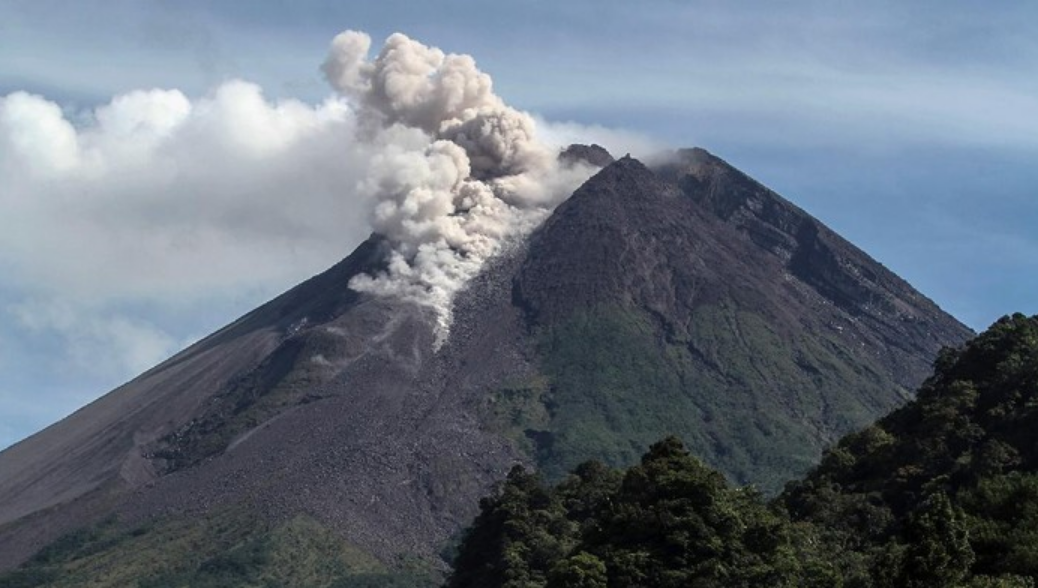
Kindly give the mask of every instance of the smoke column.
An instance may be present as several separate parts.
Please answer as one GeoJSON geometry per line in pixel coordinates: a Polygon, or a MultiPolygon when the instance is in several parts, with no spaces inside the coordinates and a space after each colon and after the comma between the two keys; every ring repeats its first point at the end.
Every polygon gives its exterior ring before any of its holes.
{"type": "Polygon", "coordinates": [[[551,209],[594,171],[590,166],[560,166],[553,151],[537,139],[533,117],[506,105],[493,91],[491,77],[478,69],[472,56],[443,53],[398,33],[389,37],[375,59],[368,59],[372,39],[362,32],[346,31],[335,37],[322,69],[329,83],[355,106],[360,132],[370,134],[370,141],[383,144],[361,189],[374,197],[373,228],[390,240],[392,250],[387,270],[375,276],[359,275],[349,282],[352,289],[379,295],[395,296],[431,308],[435,311],[437,347],[450,333],[452,296],[507,242],[532,230],[548,215],[551,209]]]}

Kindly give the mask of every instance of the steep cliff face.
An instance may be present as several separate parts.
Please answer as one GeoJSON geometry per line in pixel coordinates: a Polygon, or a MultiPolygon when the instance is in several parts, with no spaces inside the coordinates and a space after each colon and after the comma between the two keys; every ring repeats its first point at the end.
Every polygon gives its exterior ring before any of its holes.
{"type": "MultiPolygon", "coordinates": [[[[681,151],[674,161],[653,169],[588,148],[570,150],[571,156],[608,163],[530,237],[499,256],[457,296],[450,339],[436,350],[429,312],[413,305],[356,293],[347,288],[350,276],[379,269],[385,251],[375,236],[343,262],[262,307],[60,423],[0,454],[0,567],[16,565],[57,535],[112,515],[128,527],[157,519],[164,534],[173,522],[240,512],[276,527],[304,515],[358,549],[388,563],[403,553],[436,561],[435,554],[473,513],[479,497],[516,462],[535,464],[554,476],[591,457],[619,465],[632,463],[656,438],[679,433],[696,453],[740,483],[753,482],[770,489],[808,468],[836,436],[866,424],[908,398],[942,345],[958,345],[970,332],[901,280],[788,202],[702,150],[681,151]]],[[[106,551],[128,549],[140,557],[144,540],[106,551]]]]}

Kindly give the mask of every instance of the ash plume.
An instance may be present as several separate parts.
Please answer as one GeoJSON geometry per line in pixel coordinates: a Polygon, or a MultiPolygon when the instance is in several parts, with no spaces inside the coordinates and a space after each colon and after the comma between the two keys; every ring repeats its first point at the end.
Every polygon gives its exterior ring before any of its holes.
{"type": "Polygon", "coordinates": [[[595,170],[584,164],[558,164],[557,154],[538,138],[533,117],[509,106],[493,92],[491,77],[478,69],[472,56],[445,53],[397,33],[389,37],[375,58],[368,58],[372,39],[362,32],[346,31],[334,38],[322,69],[329,83],[355,106],[359,128],[374,141],[387,145],[374,160],[370,174],[361,186],[375,201],[371,218],[374,229],[389,239],[392,249],[387,270],[375,276],[361,275],[350,281],[351,288],[379,295],[396,296],[435,310],[437,342],[442,345],[450,330],[452,297],[503,245],[532,229],[546,217],[550,210],[595,170]]]}
{"type": "Polygon", "coordinates": [[[500,248],[535,225],[593,169],[559,167],[554,154],[571,142],[600,142],[614,152],[654,150],[642,137],[617,130],[558,121],[536,120],[505,105],[469,57],[446,54],[394,35],[377,56],[368,59],[369,38],[349,32],[337,38],[324,69],[338,94],[317,102],[267,96],[256,82],[229,78],[197,96],[176,88],[137,88],[87,106],[64,104],[52,97],[22,91],[0,92],[0,266],[6,282],[0,306],[0,355],[55,376],[49,385],[105,389],[127,380],[216,325],[217,316],[231,316],[330,266],[376,229],[393,243],[387,272],[355,279],[353,287],[374,294],[401,297],[429,308],[442,341],[449,327],[452,296],[500,248]],[[54,348],[38,358],[25,350],[54,348]]]}

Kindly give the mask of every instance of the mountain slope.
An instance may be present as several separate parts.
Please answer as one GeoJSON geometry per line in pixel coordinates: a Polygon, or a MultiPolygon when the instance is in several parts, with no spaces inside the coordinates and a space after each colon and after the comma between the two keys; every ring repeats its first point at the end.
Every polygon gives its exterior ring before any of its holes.
{"type": "Polygon", "coordinates": [[[380,257],[377,240],[368,240],[350,256],[320,276],[302,284],[52,426],[0,453],[0,538],[0,561],[16,561],[26,549],[38,548],[40,543],[97,517],[97,512],[110,510],[122,492],[151,483],[165,468],[164,461],[151,459],[150,446],[205,413],[208,405],[242,378],[283,354],[290,334],[308,315],[332,317],[356,301],[357,294],[339,286],[355,273],[373,268],[380,257]],[[55,521],[45,526],[35,523],[40,516],[55,521]],[[59,509],[61,517],[47,516],[54,507],[59,509]]]}
{"type": "Polygon", "coordinates": [[[1017,315],[1003,318],[959,350],[944,352],[916,399],[866,429],[844,437],[806,478],[790,483],[783,495],[768,505],[752,490],[731,487],[720,474],[689,454],[674,436],[654,444],[635,466],[623,471],[587,461],[554,487],[517,466],[494,493],[480,501],[480,512],[461,543],[448,587],[487,588],[519,584],[532,587],[659,586],[925,588],[1033,587],[1038,576],[1038,451],[1033,440],[1038,419],[1038,318],[1017,315]]]}
{"type": "Polygon", "coordinates": [[[846,313],[857,332],[854,337],[867,337],[888,366],[894,369],[896,379],[920,382],[930,374],[930,365],[905,359],[920,355],[933,356],[939,341],[961,340],[965,332],[960,323],[946,320],[947,316],[931,301],[875,260],[799,208],[703,149],[688,149],[678,151],[676,162],[662,166],[658,173],[679,185],[688,196],[743,233],[759,247],[783,262],[788,272],[846,313]]]}
{"type": "Polygon", "coordinates": [[[672,163],[656,173],[629,157],[609,166],[574,194],[531,239],[529,252],[516,279],[514,295],[540,339],[544,367],[554,388],[547,393],[555,411],[546,429],[534,437],[550,473],[558,474],[593,456],[615,466],[633,462],[660,433],[679,433],[696,453],[740,483],[753,482],[774,489],[812,464],[822,448],[901,403],[921,380],[941,345],[961,341],[968,331],[946,317],[936,306],[809,216],[702,150],[691,152],[709,171],[692,168],[710,181],[695,183],[672,163]],[[765,231],[757,225],[769,226],[768,240],[752,238],[765,231]],[[704,207],[712,198],[728,204],[704,207]],[[586,441],[597,436],[598,452],[586,441]],[[742,208],[756,213],[724,214],[742,208]]]}
{"type": "Polygon", "coordinates": [[[276,527],[301,515],[387,564],[408,553],[435,561],[435,554],[473,513],[475,500],[516,462],[535,463],[554,476],[592,456],[616,465],[633,463],[653,440],[677,432],[701,457],[739,482],[755,482],[769,489],[812,465],[824,446],[904,401],[942,345],[958,345],[970,332],[904,283],[810,217],[712,156],[695,150],[653,170],[628,157],[611,163],[574,194],[527,240],[502,253],[456,297],[451,337],[435,351],[431,312],[414,305],[352,292],[346,285],[353,274],[376,271],[385,257],[380,238],[373,237],[339,265],[271,302],[67,419],[0,454],[0,562],[13,566],[65,531],[114,515],[126,529],[155,520],[188,520],[244,510],[276,527]]]}
{"type": "Polygon", "coordinates": [[[913,521],[921,520],[937,504],[948,504],[948,513],[966,533],[967,544],[957,562],[959,572],[990,576],[1010,575],[1038,579],[1038,460],[1034,432],[1038,422],[1038,317],[1006,316],[961,349],[942,353],[933,376],[921,387],[916,401],[889,414],[870,427],[844,438],[805,479],[791,484],[780,498],[794,517],[826,527],[829,543],[843,547],[845,559],[857,562],[861,574],[884,576],[882,568],[901,566],[909,574],[913,558],[920,557],[913,521]]]}

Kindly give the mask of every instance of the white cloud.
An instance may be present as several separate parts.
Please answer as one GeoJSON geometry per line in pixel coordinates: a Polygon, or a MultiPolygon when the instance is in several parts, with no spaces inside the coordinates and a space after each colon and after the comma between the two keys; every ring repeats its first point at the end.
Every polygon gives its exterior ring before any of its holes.
{"type": "MultiPolygon", "coordinates": [[[[11,356],[34,366],[28,371],[3,366],[31,387],[62,386],[77,379],[115,385],[167,358],[198,334],[234,317],[210,312],[212,307],[239,313],[339,260],[374,228],[405,227],[393,268],[416,288],[440,291],[439,307],[506,237],[528,230],[592,170],[557,167],[552,150],[571,141],[596,142],[626,152],[652,145],[638,136],[597,127],[547,123],[511,109],[490,92],[490,81],[467,56],[449,55],[396,36],[394,41],[442,60],[446,82],[481,81],[485,86],[465,86],[475,94],[462,96],[445,84],[412,110],[433,117],[432,107],[452,108],[454,98],[465,98],[448,123],[415,119],[407,126],[374,120],[373,102],[352,94],[356,108],[340,97],[317,103],[266,99],[259,86],[236,79],[194,99],[177,90],[149,89],[124,93],[89,111],[68,112],[53,100],[20,91],[0,97],[0,335],[26,344],[11,356]],[[46,383],[39,373],[61,374],[46,383]],[[538,123],[544,135],[531,138],[538,123]]],[[[401,294],[381,281],[378,276],[368,285],[373,293],[401,294]]]]}
{"type": "Polygon", "coordinates": [[[666,144],[645,134],[627,130],[607,127],[599,125],[587,125],[570,121],[550,121],[535,116],[542,140],[557,148],[563,148],[574,143],[597,144],[605,148],[617,159],[628,153],[637,158],[649,158],[668,148],[666,144]]]}
{"type": "Polygon", "coordinates": [[[267,102],[255,85],[233,80],[220,86],[212,94],[192,102],[177,91],[141,91],[120,96],[96,110],[87,125],[76,129],[55,104],[41,97],[18,93],[0,99],[0,206],[6,211],[0,221],[0,261],[12,271],[23,288],[61,293],[95,301],[124,297],[198,299],[227,288],[263,286],[321,269],[366,234],[365,205],[355,187],[371,157],[371,148],[353,141],[351,113],[342,102],[331,100],[313,107],[296,101],[267,102]]]}
{"type": "Polygon", "coordinates": [[[3,347],[5,380],[21,383],[22,403],[3,402],[6,422],[38,422],[25,404],[54,401],[50,419],[68,413],[87,397],[63,392],[84,381],[97,386],[95,395],[149,368],[187,344],[193,335],[234,317],[212,314],[211,307],[237,313],[337,261],[368,234],[367,203],[356,188],[379,146],[355,141],[352,114],[343,101],[331,99],[315,106],[292,100],[266,101],[257,85],[231,80],[193,101],[177,90],[140,90],[121,95],[88,113],[66,114],[58,104],[39,96],[19,92],[0,97],[0,337],[9,341],[3,347]]]}
{"type": "Polygon", "coordinates": [[[171,355],[190,341],[176,339],[152,324],[121,315],[77,308],[74,300],[52,300],[45,302],[26,302],[7,309],[29,332],[56,332],[64,339],[66,355],[55,359],[56,368],[71,368],[86,374],[115,379],[143,372],[171,355]]]}

